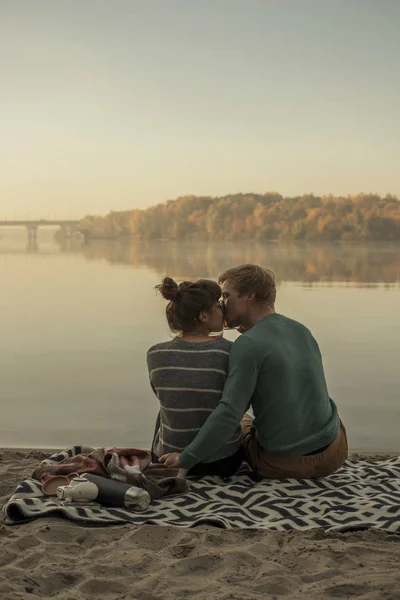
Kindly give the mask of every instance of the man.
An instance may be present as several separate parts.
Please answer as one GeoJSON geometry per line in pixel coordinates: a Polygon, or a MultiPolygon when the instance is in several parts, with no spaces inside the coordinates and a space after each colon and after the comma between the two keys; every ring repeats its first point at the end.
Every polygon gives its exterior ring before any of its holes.
{"type": "Polygon", "coordinates": [[[160,460],[168,465],[188,469],[217,451],[230,437],[241,420],[243,435],[243,446],[246,459],[256,474],[265,478],[319,478],[334,473],[346,460],[348,452],[346,432],[338,416],[336,405],[329,397],[319,346],[311,333],[304,325],[275,312],[276,287],[273,274],[256,265],[247,264],[227,270],[220,277],[228,327],[238,327],[243,333],[234,343],[230,353],[229,370],[222,397],[217,407],[204,424],[196,437],[181,454],[175,453],[164,455],[160,460]],[[251,404],[254,414],[254,421],[245,413],[251,404]]]}

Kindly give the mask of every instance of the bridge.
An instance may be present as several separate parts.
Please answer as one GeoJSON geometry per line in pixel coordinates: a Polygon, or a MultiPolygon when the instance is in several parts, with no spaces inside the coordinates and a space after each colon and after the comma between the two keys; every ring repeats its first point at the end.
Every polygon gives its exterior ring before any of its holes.
{"type": "Polygon", "coordinates": [[[80,222],[79,220],[49,219],[42,219],[38,220],[0,220],[0,227],[26,227],[29,240],[36,240],[37,236],[38,227],[57,226],[66,230],[68,236],[72,236],[74,232],[78,230],[80,222]]]}

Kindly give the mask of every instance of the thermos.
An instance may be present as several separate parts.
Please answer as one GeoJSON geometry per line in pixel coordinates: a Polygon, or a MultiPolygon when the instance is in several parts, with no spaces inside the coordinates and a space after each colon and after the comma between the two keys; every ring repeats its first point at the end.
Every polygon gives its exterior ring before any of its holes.
{"type": "Polygon", "coordinates": [[[59,499],[71,502],[88,502],[96,500],[100,504],[104,506],[115,507],[123,507],[130,510],[143,511],[147,509],[150,503],[150,497],[147,491],[129,484],[91,473],[86,473],[79,477],[75,478],[66,486],[61,486],[57,488],[57,495],[59,499]]]}

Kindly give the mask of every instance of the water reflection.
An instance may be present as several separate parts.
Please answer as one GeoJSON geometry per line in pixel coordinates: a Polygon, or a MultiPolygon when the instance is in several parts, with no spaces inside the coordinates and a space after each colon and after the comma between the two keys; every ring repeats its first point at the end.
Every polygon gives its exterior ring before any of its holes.
{"type": "Polygon", "coordinates": [[[158,272],[160,276],[170,274],[179,278],[216,277],[224,270],[234,265],[249,262],[260,264],[273,270],[280,282],[290,281],[300,283],[305,286],[322,285],[328,286],[341,284],[362,287],[370,287],[384,284],[387,288],[400,286],[400,243],[354,244],[337,244],[327,243],[322,245],[298,244],[259,244],[248,242],[235,243],[227,242],[216,243],[198,242],[175,242],[167,241],[145,242],[122,240],[93,240],[86,244],[76,238],[55,240],[51,231],[45,236],[39,236],[39,240],[29,241],[22,235],[0,239],[0,255],[29,253],[38,255],[69,254],[79,254],[89,261],[105,260],[112,265],[127,265],[150,268],[158,272]]]}
{"type": "Polygon", "coordinates": [[[29,237],[27,242],[26,249],[26,253],[31,254],[36,254],[39,250],[38,242],[36,237],[29,237]]]}
{"type": "Polygon", "coordinates": [[[96,260],[105,259],[111,264],[129,264],[136,267],[146,266],[154,269],[162,275],[169,273],[179,278],[215,277],[224,270],[234,265],[249,262],[260,264],[274,270],[279,281],[292,281],[310,285],[318,283],[328,285],[338,282],[345,282],[360,286],[369,286],[383,283],[389,286],[400,286],[400,244],[362,245],[343,245],[327,244],[322,246],[242,243],[238,244],[226,243],[165,242],[135,243],[93,241],[82,247],[82,251],[87,260],[96,260]]]}

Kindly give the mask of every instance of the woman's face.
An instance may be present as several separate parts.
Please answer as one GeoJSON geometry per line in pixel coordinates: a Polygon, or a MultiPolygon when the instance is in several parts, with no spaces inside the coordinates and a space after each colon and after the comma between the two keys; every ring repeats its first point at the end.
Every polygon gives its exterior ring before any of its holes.
{"type": "Polygon", "coordinates": [[[223,310],[220,302],[217,300],[210,310],[201,314],[200,319],[204,327],[205,327],[211,332],[218,332],[222,331],[223,327],[223,310]]]}

